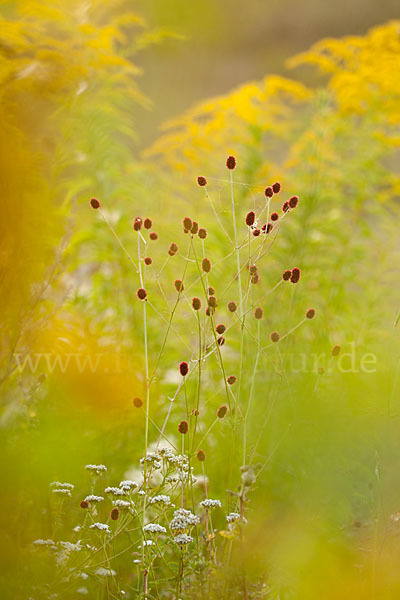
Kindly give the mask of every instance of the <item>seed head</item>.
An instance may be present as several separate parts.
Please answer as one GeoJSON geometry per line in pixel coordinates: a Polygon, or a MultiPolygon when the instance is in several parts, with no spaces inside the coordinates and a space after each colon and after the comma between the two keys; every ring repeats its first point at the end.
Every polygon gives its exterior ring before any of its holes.
{"type": "Polygon", "coordinates": [[[199,226],[197,222],[195,221],[193,221],[191,229],[191,233],[194,235],[198,233],[199,226]]]}
{"type": "Polygon", "coordinates": [[[292,269],[291,274],[290,281],[295,284],[296,283],[299,281],[301,273],[301,270],[298,268],[296,267],[292,269]]]}
{"type": "Polygon", "coordinates": [[[231,170],[235,169],[236,165],[236,160],[234,156],[228,156],[227,160],[226,161],[226,167],[230,170],[231,170]]]}
{"type": "Polygon", "coordinates": [[[273,184],[272,187],[274,194],[278,194],[280,192],[281,188],[281,186],[279,182],[277,182],[273,184]]]}
{"type": "Polygon", "coordinates": [[[258,320],[263,318],[263,309],[261,307],[257,307],[254,312],[254,315],[257,320],[258,318],[258,320]]]}
{"type": "Polygon", "coordinates": [[[136,217],[133,223],[133,228],[135,231],[139,231],[141,229],[142,225],[142,219],[140,217],[136,217]]]}
{"type": "Polygon", "coordinates": [[[313,319],[315,316],[316,312],[314,308],[309,308],[306,312],[306,318],[311,319],[313,319]]]}
{"type": "Polygon", "coordinates": [[[168,253],[170,256],[174,256],[176,254],[178,250],[178,245],[174,242],[170,244],[169,248],[168,253]]]}
{"type": "Polygon", "coordinates": [[[261,233],[261,230],[259,229],[254,229],[252,233],[254,237],[258,237],[261,233]]]}
{"type": "Polygon", "coordinates": [[[200,449],[201,450],[198,450],[196,455],[198,460],[201,462],[204,462],[206,459],[206,455],[205,451],[200,449]]]}
{"type": "Polygon", "coordinates": [[[152,264],[152,259],[150,257],[146,257],[144,260],[145,264],[148,266],[152,264]]]}
{"type": "Polygon", "coordinates": [[[91,198],[90,203],[90,204],[93,209],[97,209],[100,208],[100,202],[95,198],[91,198]]]}
{"type": "Polygon", "coordinates": [[[192,219],[188,218],[190,217],[185,217],[183,220],[183,226],[185,233],[186,233],[191,230],[192,224],[192,219]]]}
{"type": "Polygon", "coordinates": [[[145,300],[147,296],[147,293],[145,289],[143,288],[139,288],[136,293],[138,298],[141,300],[145,300]]]}
{"type": "Polygon", "coordinates": [[[200,187],[206,186],[207,185],[207,181],[205,177],[203,176],[198,176],[197,178],[197,182],[200,187]]]}
{"type": "Polygon", "coordinates": [[[273,212],[271,215],[271,221],[277,221],[279,218],[279,216],[277,212],[273,212]]]}
{"type": "Polygon", "coordinates": [[[154,241],[158,239],[158,234],[155,232],[151,232],[149,235],[150,240],[154,241]]]}
{"type": "Polygon", "coordinates": [[[223,419],[226,415],[228,411],[228,409],[227,405],[223,404],[225,405],[221,405],[217,410],[216,414],[218,418],[223,419]]]}
{"type": "Polygon", "coordinates": [[[219,324],[218,326],[217,324],[216,330],[218,334],[222,334],[224,333],[226,329],[225,325],[221,324],[219,324]]]}
{"type": "Polygon", "coordinates": [[[111,519],[115,521],[118,520],[119,516],[119,509],[116,507],[114,507],[111,511],[110,515],[111,519]]]}
{"type": "Polygon", "coordinates": [[[282,274],[282,278],[284,281],[288,281],[291,277],[292,271],[290,270],[285,270],[282,274]]]}
{"type": "Polygon", "coordinates": [[[234,375],[231,375],[227,377],[227,383],[230,385],[234,385],[236,383],[237,379],[238,378],[234,375]]]}
{"type": "Polygon", "coordinates": [[[198,232],[198,236],[202,239],[206,239],[206,238],[208,234],[206,229],[204,228],[200,228],[198,232]]]}
{"type": "Polygon", "coordinates": [[[212,308],[215,308],[217,304],[217,301],[215,296],[213,295],[209,297],[208,298],[208,306],[212,308]]]}
{"type": "Polygon", "coordinates": [[[273,189],[271,186],[269,186],[265,188],[264,193],[266,197],[271,198],[273,195],[274,194],[273,189]]]}
{"type": "Polygon", "coordinates": [[[289,204],[287,201],[283,203],[282,207],[282,211],[285,213],[290,209],[289,204]]]}
{"type": "Polygon", "coordinates": [[[223,346],[224,345],[226,340],[225,339],[223,336],[219,336],[221,337],[218,337],[217,342],[219,346],[223,346]]]}
{"type": "Polygon", "coordinates": [[[192,305],[193,309],[197,311],[200,310],[201,306],[201,301],[198,297],[194,297],[192,300],[192,305]]]}
{"type": "Polygon", "coordinates": [[[331,355],[334,356],[340,355],[339,354],[341,350],[341,346],[339,345],[334,345],[331,351],[331,355]]]}
{"type": "Polygon", "coordinates": [[[249,270],[250,274],[254,275],[254,274],[258,272],[258,268],[257,265],[254,264],[249,267],[249,270]]]}
{"type": "Polygon", "coordinates": [[[89,502],[85,500],[82,500],[80,503],[80,507],[84,509],[87,509],[89,506],[89,502]]]}
{"type": "Polygon", "coordinates": [[[269,222],[266,227],[266,234],[269,234],[272,230],[274,226],[273,225],[273,224],[269,222]]]}
{"type": "Polygon", "coordinates": [[[152,225],[152,220],[149,218],[145,218],[143,224],[146,230],[147,229],[151,229],[152,225]]]}
{"type": "Polygon", "coordinates": [[[182,292],[184,290],[184,286],[182,280],[177,279],[174,283],[175,288],[177,291],[178,292],[182,292]]]}
{"type": "Polygon", "coordinates": [[[270,334],[270,338],[273,343],[275,343],[279,342],[280,338],[280,334],[277,332],[273,332],[270,334]]]}
{"type": "Polygon", "coordinates": [[[189,368],[188,363],[184,361],[183,361],[179,364],[179,368],[180,374],[184,377],[188,374],[189,368]]]}
{"type": "Polygon", "coordinates": [[[208,258],[204,258],[201,263],[202,269],[205,273],[209,273],[211,270],[211,262],[208,258]]]}
{"type": "Polygon", "coordinates": [[[210,286],[207,291],[207,294],[210,295],[215,295],[215,290],[214,288],[210,286]]]}
{"type": "Polygon", "coordinates": [[[139,408],[141,408],[143,405],[143,401],[140,397],[136,397],[133,399],[133,403],[134,407],[139,408]]]}
{"type": "Polygon", "coordinates": [[[251,212],[248,212],[245,219],[246,225],[250,227],[251,226],[254,224],[255,220],[255,212],[253,211],[249,211],[251,212]]]}
{"type": "Polygon", "coordinates": [[[227,306],[228,306],[228,310],[233,313],[234,312],[237,310],[237,305],[234,301],[230,301],[227,306]]]}
{"type": "Polygon", "coordinates": [[[178,431],[182,434],[184,435],[187,434],[188,430],[188,422],[185,420],[184,420],[180,422],[178,426],[178,431]]]}
{"type": "Polygon", "coordinates": [[[299,200],[298,196],[294,196],[290,198],[288,203],[290,208],[293,209],[294,209],[297,207],[299,200]]]}
{"type": "Polygon", "coordinates": [[[251,283],[253,284],[257,284],[260,280],[260,276],[257,272],[251,276],[251,283]]]}

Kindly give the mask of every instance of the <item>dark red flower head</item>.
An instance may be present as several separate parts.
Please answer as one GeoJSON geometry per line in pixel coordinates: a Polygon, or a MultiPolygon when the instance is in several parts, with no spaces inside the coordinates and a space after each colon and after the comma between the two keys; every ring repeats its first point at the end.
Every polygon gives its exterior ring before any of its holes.
{"type": "Polygon", "coordinates": [[[208,306],[212,308],[215,308],[217,304],[217,301],[215,296],[213,295],[209,297],[208,298],[208,306]]]}
{"type": "Polygon", "coordinates": [[[261,234],[261,230],[259,229],[254,229],[252,233],[253,235],[253,236],[257,237],[261,234]]]}
{"type": "Polygon", "coordinates": [[[200,462],[202,462],[206,460],[206,454],[204,450],[199,449],[196,454],[197,458],[200,462]]]}
{"type": "Polygon", "coordinates": [[[313,319],[315,316],[316,312],[314,308],[311,308],[306,311],[306,317],[309,319],[313,319]]]}
{"type": "Polygon", "coordinates": [[[151,232],[149,235],[150,240],[154,241],[158,239],[158,234],[155,232],[151,232]]]}
{"type": "Polygon", "coordinates": [[[207,235],[207,230],[204,228],[200,228],[198,232],[198,236],[202,239],[206,239],[207,235]]]}
{"type": "Polygon", "coordinates": [[[170,244],[169,248],[168,253],[170,256],[174,256],[178,251],[178,245],[174,242],[170,244]]]}
{"type": "Polygon", "coordinates": [[[294,209],[297,207],[299,200],[298,196],[294,196],[290,198],[288,203],[290,208],[293,209],[294,209]]]}
{"type": "Polygon", "coordinates": [[[87,509],[89,506],[89,502],[85,500],[82,500],[80,503],[80,507],[84,509],[87,509]]]}
{"type": "Polygon", "coordinates": [[[341,350],[341,346],[340,345],[336,345],[332,348],[331,352],[332,356],[338,356],[341,350]]]}
{"type": "Polygon", "coordinates": [[[149,218],[145,218],[143,224],[146,229],[151,229],[152,225],[152,220],[149,218]]]}
{"type": "Polygon", "coordinates": [[[185,233],[191,230],[192,226],[192,219],[188,217],[185,217],[183,220],[183,226],[185,233]]]}
{"type": "Polygon", "coordinates": [[[226,161],[226,167],[230,170],[231,170],[235,169],[236,165],[236,160],[234,156],[228,156],[227,160],[226,161]]]}
{"type": "Polygon", "coordinates": [[[193,221],[191,229],[191,233],[194,235],[198,233],[199,227],[198,223],[195,221],[193,221]]]}
{"type": "Polygon", "coordinates": [[[141,300],[145,300],[147,296],[147,293],[145,289],[143,288],[139,288],[137,291],[137,297],[141,300]]]}
{"type": "Polygon", "coordinates": [[[301,273],[301,270],[298,268],[296,267],[292,269],[291,274],[290,281],[295,284],[296,283],[299,281],[301,273]]]}
{"type": "Polygon", "coordinates": [[[177,279],[176,281],[175,279],[174,285],[177,292],[182,292],[184,289],[184,285],[182,281],[182,280],[177,279]]]}
{"type": "Polygon", "coordinates": [[[218,326],[217,324],[216,330],[218,334],[223,334],[225,332],[226,328],[227,327],[223,324],[219,324],[218,326]]]}
{"type": "Polygon", "coordinates": [[[236,383],[237,379],[238,378],[234,375],[231,375],[227,377],[227,383],[230,385],[234,385],[236,383]]]}
{"type": "Polygon", "coordinates": [[[272,197],[274,192],[273,193],[273,188],[270,186],[269,186],[265,188],[264,193],[266,197],[270,198],[272,197]]]}
{"type": "Polygon", "coordinates": [[[142,219],[140,217],[136,217],[133,223],[133,228],[135,231],[139,231],[141,229],[142,225],[142,219]]]}
{"type": "Polygon", "coordinates": [[[228,409],[227,405],[221,405],[217,410],[217,412],[216,413],[218,418],[223,419],[226,415],[228,411],[228,409]]]}
{"type": "Polygon", "coordinates": [[[207,185],[207,181],[205,177],[203,176],[198,176],[197,178],[197,182],[200,187],[206,186],[207,185]]]}
{"type": "Polygon", "coordinates": [[[192,305],[193,309],[197,311],[200,310],[201,306],[201,301],[198,297],[194,297],[192,300],[192,305]]]}
{"type": "Polygon", "coordinates": [[[270,338],[273,343],[275,343],[279,342],[280,338],[280,334],[277,332],[273,332],[270,334],[270,338]]]}
{"type": "Polygon", "coordinates": [[[211,262],[208,258],[204,258],[201,263],[202,269],[205,273],[209,273],[211,270],[211,262]]]}
{"type": "Polygon", "coordinates": [[[266,234],[269,234],[272,230],[274,226],[273,225],[273,224],[269,222],[266,227],[266,234]]]}
{"type": "Polygon", "coordinates": [[[273,184],[272,187],[274,194],[278,194],[280,192],[281,188],[281,186],[279,182],[277,182],[273,184]]]}
{"type": "Polygon", "coordinates": [[[152,259],[150,257],[146,257],[144,260],[145,264],[148,266],[152,264],[152,259]]]}
{"type": "Polygon", "coordinates": [[[255,220],[255,212],[253,211],[251,211],[247,213],[245,221],[247,226],[251,226],[254,224],[255,220]]]}
{"type": "Polygon", "coordinates": [[[237,310],[237,305],[234,301],[230,301],[227,306],[228,306],[228,310],[233,313],[234,312],[237,310]]]}
{"type": "Polygon", "coordinates": [[[288,281],[291,277],[292,272],[290,271],[292,270],[285,270],[282,274],[282,278],[284,281],[288,281]]]}
{"type": "Polygon", "coordinates": [[[187,362],[183,361],[179,364],[179,370],[181,375],[184,377],[188,374],[189,370],[189,367],[187,362]]]}
{"type": "Polygon", "coordinates": [[[273,212],[270,217],[271,219],[271,221],[277,221],[279,218],[279,216],[277,212],[273,212]]]}
{"type": "Polygon", "coordinates": [[[110,515],[111,519],[115,521],[118,520],[119,516],[119,509],[116,507],[114,507],[111,511],[110,515]]]}
{"type": "Polygon", "coordinates": [[[90,203],[90,204],[93,209],[97,209],[100,208],[100,202],[95,198],[91,198],[90,203]]]}
{"type": "Polygon", "coordinates": [[[143,400],[139,397],[135,397],[133,400],[133,405],[137,408],[141,408],[143,405],[143,400]]]}
{"type": "Polygon", "coordinates": [[[215,290],[214,288],[210,286],[209,288],[208,286],[207,293],[209,296],[214,295],[215,295],[215,290]]]}
{"type": "Polygon", "coordinates": [[[285,214],[288,210],[289,212],[290,206],[289,208],[289,204],[287,201],[283,203],[282,208],[282,210],[285,214]]]}
{"type": "Polygon", "coordinates": [[[263,315],[263,309],[261,307],[257,307],[254,312],[254,315],[257,320],[262,319],[263,315]]]}
{"type": "Polygon", "coordinates": [[[184,420],[180,422],[178,426],[178,431],[182,434],[184,435],[187,434],[188,430],[188,422],[185,420],[184,420]]]}

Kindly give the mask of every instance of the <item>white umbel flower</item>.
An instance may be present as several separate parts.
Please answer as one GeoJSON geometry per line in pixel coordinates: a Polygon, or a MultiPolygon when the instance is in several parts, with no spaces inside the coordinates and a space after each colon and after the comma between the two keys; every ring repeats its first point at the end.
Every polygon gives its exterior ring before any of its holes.
{"type": "Polygon", "coordinates": [[[99,522],[93,523],[95,524],[90,525],[90,529],[96,529],[100,531],[104,531],[105,532],[110,533],[110,529],[108,525],[104,523],[99,522]]]}
{"type": "Polygon", "coordinates": [[[71,497],[71,490],[67,488],[54,488],[53,490],[52,488],[52,493],[58,496],[69,497],[71,497]]]}
{"type": "Polygon", "coordinates": [[[104,500],[104,497],[91,494],[85,497],[85,501],[92,503],[98,503],[104,500]]]}
{"type": "Polygon", "coordinates": [[[219,500],[211,499],[206,499],[201,502],[200,503],[201,506],[207,510],[216,508],[221,507],[221,503],[219,500]]]}
{"type": "Polygon", "coordinates": [[[166,528],[156,523],[150,523],[146,525],[145,525],[143,529],[145,532],[154,533],[166,533],[166,528]]]}
{"type": "Polygon", "coordinates": [[[50,483],[50,487],[60,489],[68,489],[72,491],[74,489],[74,485],[69,483],[62,483],[57,481],[55,482],[50,483]]]}
{"type": "Polygon", "coordinates": [[[199,523],[200,521],[199,517],[195,516],[191,511],[181,508],[174,512],[174,516],[170,524],[171,529],[183,532],[187,529],[199,523]]]}
{"type": "Polygon", "coordinates": [[[123,496],[126,494],[126,490],[118,487],[109,486],[104,490],[106,494],[111,494],[115,496],[123,496]]]}
{"type": "Polygon", "coordinates": [[[167,495],[161,494],[153,497],[150,501],[151,504],[162,503],[160,504],[169,505],[171,502],[171,500],[169,496],[167,495]]]}
{"type": "Polygon", "coordinates": [[[120,509],[126,509],[133,508],[134,506],[134,502],[117,499],[118,500],[113,500],[113,506],[114,506],[120,509]]]}
{"type": "Polygon", "coordinates": [[[175,544],[176,543],[180,545],[183,545],[191,543],[193,541],[193,537],[189,535],[182,533],[174,537],[175,544]]]}
{"type": "Polygon", "coordinates": [[[101,464],[99,465],[89,464],[85,466],[85,469],[93,473],[94,474],[99,475],[107,471],[107,467],[105,465],[101,464]]]}

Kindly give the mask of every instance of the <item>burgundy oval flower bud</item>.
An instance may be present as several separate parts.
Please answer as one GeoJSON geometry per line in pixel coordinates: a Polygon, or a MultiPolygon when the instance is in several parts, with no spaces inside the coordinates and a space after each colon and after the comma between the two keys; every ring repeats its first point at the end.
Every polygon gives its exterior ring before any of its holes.
{"type": "Polygon", "coordinates": [[[227,405],[221,405],[217,410],[216,414],[218,418],[223,419],[226,415],[228,411],[228,409],[227,405]]]}
{"type": "Polygon", "coordinates": [[[178,431],[182,434],[184,435],[187,434],[188,430],[188,422],[185,420],[184,420],[180,422],[178,426],[178,431]]]}
{"type": "Polygon", "coordinates": [[[198,232],[198,236],[202,239],[206,239],[206,238],[208,234],[206,229],[204,228],[200,228],[198,232]]]}
{"type": "Polygon", "coordinates": [[[245,221],[247,226],[251,226],[254,224],[255,220],[255,212],[253,211],[249,211],[246,216],[245,221]]]}
{"type": "Polygon", "coordinates": [[[298,267],[292,269],[291,274],[290,281],[295,284],[296,283],[299,281],[301,275],[301,271],[298,267]]]}
{"type": "Polygon", "coordinates": [[[145,264],[148,266],[152,264],[152,259],[150,257],[146,257],[144,260],[145,264]]]}
{"type": "Polygon", "coordinates": [[[226,161],[226,167],[230,170],[231,170],[235,169],[236,165],[236,160],[234,156],[228,156],[227,160],[226,161]]]}
{"type": "Polygon", "coordinates": [[[226,328],[224,324],[219,324],[218,326],[217,324],[216,330],[218,334],[223,334],[226,330],[226,328]]]}
{"type": "Polygon", "coordinates": [[[145,300],[147,296],[147,293],[145,289],[143,288],[139,288],[136,293],[138,298],[141,300],[145,300]]]}
{"type": "Polygon", "coordinates": [[[272,197],[274,192],[273,193],[273,188],[270,186],[269,186],[265,188],[264,193],[266,197],[270,198],[272,197]]]}
{"type": "Polygon", "coordinates": [[[316,312],[314,308],[311,308],[306,311],[306,318],[311,319],[313,319],[315,316],[316,312]]]}
{"type": "Polygon", "coordinates": [[[282,278],[285,282],[286,281],[290,280],[292,272],[292,271],[288,269],[289,270],[285,270],[282,274],[282,278]]]}
{"type": "Polygon", "coordinates": [[[285,213],[290,209],[289,204],[287,201],[283,203],[282,207],[282,211],[285,213]]]}
{"type": "Polygon", "coordinates": [[[298,196],[294,196],[290,198],[288,202],[289,206],[291,209],[295,209],[297,207],[299,200],[298,196]]]}
{"type": "Polygon", "coordinates": [[[192,300],[192,306],[195,311],[200,310],[201,306],[201,301],[198,297],[194,297],[192,300]]]}
{"type": "Polygon", "coordinates": [[[227,383],[230,385],[234,385],[236,383],[237,379],[238,378],[234,375],[230,375],[227,379],[227,383]]]}
{"type": "Polygon", "coordinates": [[[178,245],[174,242],[170,244],[169,248],[168,253],[170,256],[174,256],[178,251],[178,245]]]}
{"type": "Polygon", "coordinates": [[[229,311],[233,313],[234,312],[237,310],[237,305],[234,301],[230,301],[227,306],[229,311]]]}
{"type": "Polygon", "coordinates": [[[262,319],[264,310],[260,307],[257,307],[254,312],[254,315],[257,320],[262,319]]]}
{"type": "Polygon", "coordinates": [[[211,315],[211,311],[214,310],[208,306],[206,309],[206,316],[210,317],[209,316],[211,315]]]}
{"type": "Polygon", "coordinates": [[[155,232],[151,232],[149,235],[150,240],[154,241],[158,239],[158,234],[155,232]]]}
{"type": "Polygon", "coordinates": [[[210,286],[207,290],[207,294],[210,295],[208,296],[215,295],[215,290],[214,288],[210,286]]]}
{"type": "Polygon", "coordinates": [[[207,185],[207,181],[205,177],[203,176],[198,176],[197,178],[197,182],[200,187],[206,186],[207,185]]]}
{"type": "Polygon", "coordinates": [[[182,292],[184,290],[184,286],[182,280],[177,279],[174,283],[175,288],[177,291],[178,292],[182,292]]]}
{"type": "Polygon", "coordinates": [[[191,229],[193,222],[192,224],[192,219],[188,218],[190,217],[185,217],[183,220],[183,226],[184,230],[186,230],[185,232],[189,231],[191,229]]]}
{"type": "Polygon", "coordinates": [[[215,308],[217,304],[217,301],[215,296],[210,296],[208,299],[208,306],[212,308],[215,308]]]}
{"type": "Polygon", "coordinates": [[[341,346],[339,345],[334,345],[331,351],[331,355],[334,356],[340,355],[339,354],[341,350],[341,346]]]}
{"type": "Polygon", "coordinates": [[[95,198],[91,198],[90,203],[90,204],[93,209],[97,209],[100,208],[100,202],[95,198]]]}
{"type": "Polygon", "coordinates": [[[141,408],[143,405],[143,401],[140,397],[136,397],[133,399],[133,403],[134,407],[139,408],[141,408]]]}
{"type": "Polygon", "coordinates": [[[197,458],[200,462],[204,462],[206,459],[206,454],[204,450],[199,449],[196,454],[197,458]]]}
{"type": "Polygon", "coordinates": [[[277,182],[273,184],[272,187],[274,194],[278,194],[280,192],[281,188],[281,186],[279,182],[277,182]]]}
{"type": "Polygon", "coordinates": [[[223,346],[224,345],[226,340],[225,339],[223,336],[219,336],[221,337],[218,337],[217,342],[219,346],[223,346]]]}
{"type": "Polygon", "coordinates": [[[208,258],[204,258],[201,263],[202,269],[204,272],[209,273],[211,270],[211,262],[208,258]]]}
{"type": "Polygon", "coordinates": [[[260,280],[260,275],[257,273],[255,273],[255,274],[251,276],[251,283],[253,284],[257,284],[260,280]]]}
{"type": "Polygon", "coordinates": [[[280,338],[280,334],[279,333],[275,331],[270,334],[270,338],[273,343],[275,343],[279,342],[280,338]]]}
{"type": "Polygon", "coordinates": [[[143,224],[146,229],[151,229],[152,225],[152,220],[149,218],[145,218],[143,224]]]}
{"type": "Polygon", "coordinates": [[[270,217],[271,219],[271,221],[277,221],[279,218],[279,216],[277,212],[273,212],[270,217]]]}
{"type": "Polygon", "coordinates": [[[258,272],[258,268],[257,265],[254,264],[249,267],[249,271],[252,275],[258,272]]]}
{"type": "Polygon", "coordinates": [[[254,229],[252,233],[253,235],[253,236],[257,237],[261,234],[261,230],[259,229],[254,229]]]}
{"type": "Polygon", "coordinates": [[[139,231],[141,229],[142,225],[142,219],[140,217],[136,217],[133,223],[133,228],[135,231],[139,231]]]}
{"type": "Polygon", "coordinates": [[[273,225],[273,224],[269,222],[266,227],[266,234],[269,234],[272,230],[274,226],[273,225]]]}
{"type": "Polygon", "coordinates": [[[191,233],[194,235],[198,233],[199,227],[198,223],[195,221],[193,221],[191,229],[191,233]]]}
{"type": "Polygon", "coordinates": [[[119,516],[119,509],[116,507],[114,507],[111,511],[110,515],[111,519],[115,521],[118,520],[119,516]]]}
{"type": "Polygon", "coordinates": [[[85,500],[82,500],[80,503],[80,507],[84,509],[87,509],[89,506],[89,502],[85,500]]]}
{"type": "Polygon", "coordinates": [[[261,228],[262,232],[265,233],[267,228],[267,224],[263,224],[261,228]]]}
{"type": "Polygon", "coordinates": [[[189,370],[189,367],[187,362],[183,361],[179,364],[179,370],[181,375],[184,377],[188,374],[189,370]]]}

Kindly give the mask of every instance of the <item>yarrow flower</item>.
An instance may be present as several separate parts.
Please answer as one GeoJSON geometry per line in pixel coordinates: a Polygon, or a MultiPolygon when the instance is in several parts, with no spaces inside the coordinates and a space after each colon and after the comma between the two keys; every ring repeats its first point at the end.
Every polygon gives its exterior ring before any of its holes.
{"type": "Polygon", "coordinates": [[[85,497],[84,501],[91,503],[98,503],[104,500],[105,499],[101,496],[93,495],[89,495],[85,497]]]}
{"type": "Polygon", "coordinates": [[[167,531],[165,527],[156,523],[149,523],[143,527],[143,531],[150,533],[166,533],[167,531]]]}
{"type": "Polygon", "coordinates": [[[105,523],[97,522],[91,525],[90,524],[90,529],[96,529],[100,531],[105,531],[103,532],[109,533],[111,532],[109,526],[105,523]]]}
{"type": "Polygon", "coordinates": [[[221,507],[221,503],[220,500],[210,499],[206,499],[202,501],[201,500],[200,505],[207,510],[210,509],[219,508],[221,507]]]}
{"type": "Polygon", "coordinates": [[[68,489],[72,491],[74,489],[74,485],[69,483],[53,482],[49,484],[51,486],[49,487],[60,489],[68,489]]]}
{"type": "Polygon", "coordinates": [[[168,505],[171,503],[171,499],[169,496],[162,494],[161,494],[153,497],[150,501],[151,504],[155,504],[159,503],[161,504],[168,505]]]}
{"type": "Polygon", "coordinates": [[[240,514],[235,512],[230,512],[226,517],[226,519],[228,523],[232,523],[237,521],[240,520],[240,514]]]}
{"type": "Polygon", "coordinates": [[[193,537],[184,533],[181,533],[174,537],[174,542],[180,545],[185,545],[190,543],[193,541],[193,537]]]}
{"type": "Polygon", "coordinates": [[[71,497],[71,490],[67,488],[54,488],[56,489],[52,489],[52,493],[56,495],[62,496],[71,497]]]}
{"type": "Polygon", "coordinates": [[[178,531],[182,533],[186,530],[195,525],[199,524],[200,519],[189,510],[181,508],[174,512],[174,515],[170,525],[171,530],[178,531]]]}
{"type": "Polygon", "coordinates": [[[110,494],[116,496],[121,496],[125,495],[126,491],[126,490],[118,488],[119,487],[109,486],[103,491],[107,494],[110,494]]]}
{"type": "Polygon", "coordinates": [[[130,501],[123,500],[121,499],[116,499],[118,500],[113,500],[113,505],[118,508],[123,510],[126,509],[133,508],[134,506],[134,502],[130,501]]]}
{"type": "Polygon", "coordinates": [[[120,482],[119,487],[120,488],[124,490],[130,490],[130,489],[138,487],[138,485],[135,481],[129,480],[124,480],[120,482]]]}

